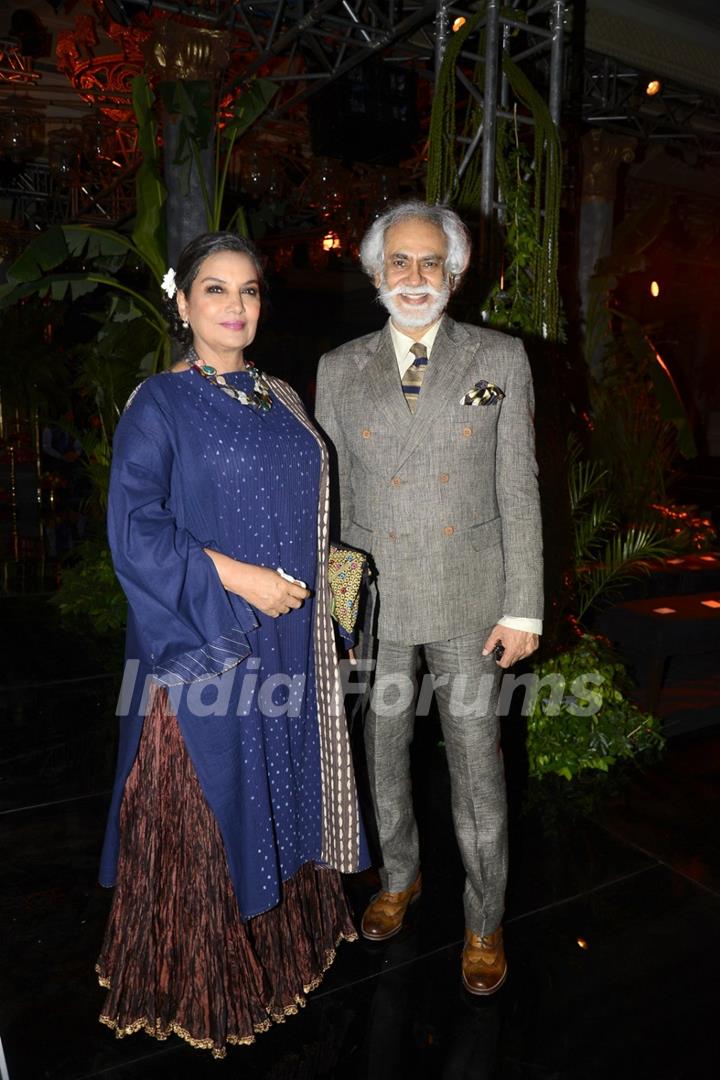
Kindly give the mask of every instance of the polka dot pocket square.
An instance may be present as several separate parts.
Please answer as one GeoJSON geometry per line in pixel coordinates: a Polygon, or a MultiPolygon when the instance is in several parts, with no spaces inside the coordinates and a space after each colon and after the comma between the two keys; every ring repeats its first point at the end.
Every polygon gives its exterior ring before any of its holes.
{"type": "Polygon", "coordinates": [[[505,393],[500,387],[493,383],[483,380],[479,380],[470,391],[465,394],[461,400],[461,404],[469,406],[479,406],[494,405],[505,397],[505,393]]]}

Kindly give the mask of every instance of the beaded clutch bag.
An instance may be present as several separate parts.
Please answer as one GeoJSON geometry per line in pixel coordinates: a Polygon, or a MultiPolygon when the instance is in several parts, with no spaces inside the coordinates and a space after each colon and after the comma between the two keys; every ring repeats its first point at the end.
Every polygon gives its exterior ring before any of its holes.
{"type": "Polygon", "coordinates": [[[353,635],[358,615],[360,589],[367,564],[367,558],[358,551],[332,543],[330,545],[328,577],[333,599],[332,608],[332,615],[342,630],[348,635],[353,635]]]}

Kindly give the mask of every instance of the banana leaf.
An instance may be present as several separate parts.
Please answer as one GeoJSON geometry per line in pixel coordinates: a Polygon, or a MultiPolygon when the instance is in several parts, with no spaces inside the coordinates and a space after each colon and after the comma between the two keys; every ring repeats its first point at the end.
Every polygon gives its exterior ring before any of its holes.
{"type": "Polygon", "coordinates": [[[244,133],[265,111],[278,90],[278,85],[271,80],[262,78],[256,78],[241,96],[235,99],[232,108],[232,118],[226,125],[222,133],[225,138],[236,138],[244,133]]]}
{"type": "Polygon", "coordinates": [[[0,287],[0,310],[36,293],[47,295],[49,289],[53,299],[64,299],[69,290],[73,299],[96,288],[98,283],[91,281],[87,271],[51,273],[70,258],[86,257],[93,260],[93,269],[113,273],[119,270],[128,252],[136,252],[132,242],[118,233],[83,225],[60,225],[52,227],[32,240],[7,271],[8,282],[0,287]],[[85,279],[85,288],[80,284],[85,279]]]}
{"type": "Polygon", "coordinates": [[[136,216],[132,236],[133,241],[159,283],[165,272],[167,263],[164,208],[166,190],[159,177],[159,158],[157,142],[157,128],[153,111],[154,98],[145,76],[137,76],[132,81],[133,106],[138,124],[138,142],[141,152],[141,163],[136,174],[136,216]]]}
{"type": "Polygon", "coordinates": [[[32,241],[11,265],[7,273],[8,285],[35,281],[43,277],[46,272],[59,266],[68,256],[68,249],[63,229],[58,225],[50,228],[32,241]]]}
{"type": "MultiPolygon", "coordinates": [[[[235,140],[249,128],[265,111],[279,88],[269,79],[255,79],[246,90],[233,102],[230,119],[216,133],[214,187],[212,194],[208,189],[201,160],[201,152],[210,146],[215,128],[211,89],[210,83],[197,81],[160,83],[157,88],[158,94],[170,116],[178,118],[177,144],[173,164],[179,172],[181,190],[188,192],[192,168],[196,169],[204,198],[208,230],[220,229],[222,202],[230,156],[235,140]],[[221,164],[221,150],[223,148],[225,160],[221,164]]],[[[246,234],[245,222],[238,216],[237,221],[241,231],[246,234]]]]}

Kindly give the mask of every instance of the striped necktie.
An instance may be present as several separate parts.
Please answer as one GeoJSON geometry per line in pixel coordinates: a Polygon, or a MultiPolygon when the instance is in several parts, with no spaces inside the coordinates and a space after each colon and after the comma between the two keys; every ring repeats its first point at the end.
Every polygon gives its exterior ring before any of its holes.
{"type": "Polygon", "coordinates": [[[424,344],[414,343],[410,350],[416,358],[414,362],[407,370],[402,380],[402,387],[406,402],[411,413],[415,413],[422,384],[426,368],[428,363],[427,348],[424,344]]]}

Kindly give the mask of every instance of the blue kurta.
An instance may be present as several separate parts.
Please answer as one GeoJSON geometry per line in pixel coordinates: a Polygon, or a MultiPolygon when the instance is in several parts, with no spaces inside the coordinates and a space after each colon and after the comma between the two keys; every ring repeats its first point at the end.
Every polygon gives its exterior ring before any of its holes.
{"type": "MultiPolygon", "coordinates": [[[[137,391],[119,423],[115,437],[108,520],[114,566],[130,603],[126,655],[126,684],[138,668],[121,730],[118,769],[101,869],[102,884],[113,884],[117,857],[119,806],[142,732],[143,688],[149,676],[168,687],[174,711],[204,792],[224,838],[230,872],[242,916],[249,917],[271,908],[280,898],[280,886],[307,860],[320,860],[322,802],[313,635],[316,595],[299,609],[273,619],[224,589],[204,548],[211,548],[242,561],[283,570],[315,589],[320,458],[319,442],[275,395],[269,413],[241,405],[190,369],[151,377],[137,391]]],[[[245,391],[253,385],[249,372],[238,372],[226,379],[245,391]]]]}

